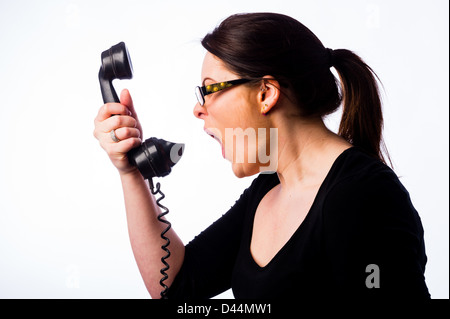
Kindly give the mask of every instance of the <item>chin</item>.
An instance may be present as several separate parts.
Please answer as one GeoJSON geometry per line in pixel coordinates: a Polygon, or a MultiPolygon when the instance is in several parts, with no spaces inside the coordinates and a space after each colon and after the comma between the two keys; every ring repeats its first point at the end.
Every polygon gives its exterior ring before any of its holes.
{"type": "Polygon", "coordinates": [[[232,163],[232,169],[235,176],[239,178],[248,177],[256,174],[259,173],[259,166],[256,167],[255,164],[251,165],[250,164],[238,163],[232,163]]]}

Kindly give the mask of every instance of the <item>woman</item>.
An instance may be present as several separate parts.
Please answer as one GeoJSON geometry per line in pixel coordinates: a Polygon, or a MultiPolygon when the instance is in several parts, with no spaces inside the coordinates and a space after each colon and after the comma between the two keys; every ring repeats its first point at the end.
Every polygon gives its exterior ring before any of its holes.
{"type": "MultiPolygon", "coordinates": [[[[172,228],[168,234],[171,244],[168,298],[209,298],[231,288],[236,298],[246,298],[401,297],[430,298],[424,278],[426,259],[421,221],[409,198],[409,194],[386,163],[383,153],[381,104],[375,74],[356,54],[344,49],[336,50],[326,49],[315,35],[299,22],[287,16],[269,13],[231,15],[201,41],[207,51],[202,68],[202,86],[196,90],[198,100],[193,115],[204,121],[205,131],[221,143],[224,157],[231,161],[234,174],[239,177],[250,176],[265,170],[266,162],[258,155],[270,149],[270,160],[276,160],[275,173],[259,175],[228,212],[185,247],[172,228]],[[335,111],[343,103],[343,114],[338,134],[329,131],[323,121],[324,116],[335,111]],[[235,135],[239,132],[248,132],[242,146],[238,145],[236,136],[230,138],[230,130],[235,135]],[[339,82],[330,72],[332,66],[339,75],[339,82]],[[275,130],[277,139],[268,133],[270,129],[275,130]],[[253,131],[257,138],[247,138],[253,131]]],[[[125,152],[139,145],[142,131],[128,90],[121,93],[121,104],[105,104],[97,115],[95,135],[119,171],[123,186],[131,244],[142,276],[152,297],[159,297],[161,289],[159,284],[162,252],[160,233],[164,227],[156,218],[159,212],[154,198],[137,170],[128,163],[125,152]],[[108,132],[114,129],[119,142],[113,142],[108,132]]]]}

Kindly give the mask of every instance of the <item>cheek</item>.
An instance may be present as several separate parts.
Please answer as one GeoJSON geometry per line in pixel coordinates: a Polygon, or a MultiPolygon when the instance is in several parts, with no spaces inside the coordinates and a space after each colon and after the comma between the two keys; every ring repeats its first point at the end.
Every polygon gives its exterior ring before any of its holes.
{"type": "Polygon", "coordinates": [[[254,112],[254,105],[242,94],[220,95],[214,102],[214,109],[208,112],[214,119],[214,124],[220,133],[225,158],[233,163],[242,164],[244,163],[253,164],[257,163],[257,153],[259,148],[258,143],[258,119],[254,117],[261,114],[254,112]]]}
{"type": "Polygon", "coordinates": [[[244,129],[248,127],[252,127],[254,112],[252,112],[254,106],[250,103],[248,95],[245,91],[240,90],[240,88],[235,88],[235,91],[225,92],[224,91],[224,95],[219,97],[221,99],[220,104],[220,108],[221,116],[224,122],[229,126],[225,127],[236,128],[240,127],[244,129]]]}
{"type": "Polygon", "coordinates": [[[219,129],[240,127],[241,123],[242,113],[241,115],[240,108],[234,103],[229,103],[225,100],[220,103],[215,104],[214,107],[209,110],[209,114],[212,119],[214,119],[214,122],[219,129]]]}
{"type": "Polygon", "coordinates": [[[233,135],[238,136],[243,135],[238,132],[253,126],[252,122],[249,120],[248,111],[247,113],[245,105],[238,105],[239,101],[230,101],[227,104],[225,101],[216,107],[209,113],[214,120],[211,124],[219,131],[222,138],[222,142],[224,146],[229,145],[226,147],[233,145],[233,139],[226,139],[226,135],[233,135]]]}

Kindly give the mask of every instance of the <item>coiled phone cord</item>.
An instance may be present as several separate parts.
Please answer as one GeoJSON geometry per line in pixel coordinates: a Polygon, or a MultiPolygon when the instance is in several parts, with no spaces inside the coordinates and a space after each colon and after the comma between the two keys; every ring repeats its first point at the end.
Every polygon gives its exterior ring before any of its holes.
{"type": "Polygon", "coordinates": [[[167,294],[168,286],[163,282],[168,279],[168,274],[165,272],[168,271],[170,267],[166,260],[171,254],[168,248],[170,244],[170,239],[164,235],[171,229],[171,223],[167,220],[162,218],[169,213],[169,209],[160,203],[165,197],[164,193],[160,189],[161,186],[159,182],[156,183],[156,191],[153,185],[152,179],[149,179],[150,190],[153,195],[159,194],[161,196],[156,200],[156,204],[162,209],[162,212],[158,215],[157,219],[168,226],[163,230],[161,234],[161,238],[167,242],[161,246],[161,249],[165,251],[166,255],[161,258],[161,262],[165,265],[160,271],[163,276],[160,281],[160,285],[164,288],[160,294],[162,299],[167,299],[166,292],[167,294]]]}

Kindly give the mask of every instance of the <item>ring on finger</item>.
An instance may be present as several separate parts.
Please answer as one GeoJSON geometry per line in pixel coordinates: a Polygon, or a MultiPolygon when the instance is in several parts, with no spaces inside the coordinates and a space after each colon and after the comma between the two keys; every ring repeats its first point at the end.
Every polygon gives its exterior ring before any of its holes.
{"type": "Polygon", "coordinates": [[[116,143],[122,141],[116,136],[115,131],[114,129],[110,131],[110,136],[113,141],[116,142],[116,143]]]}

